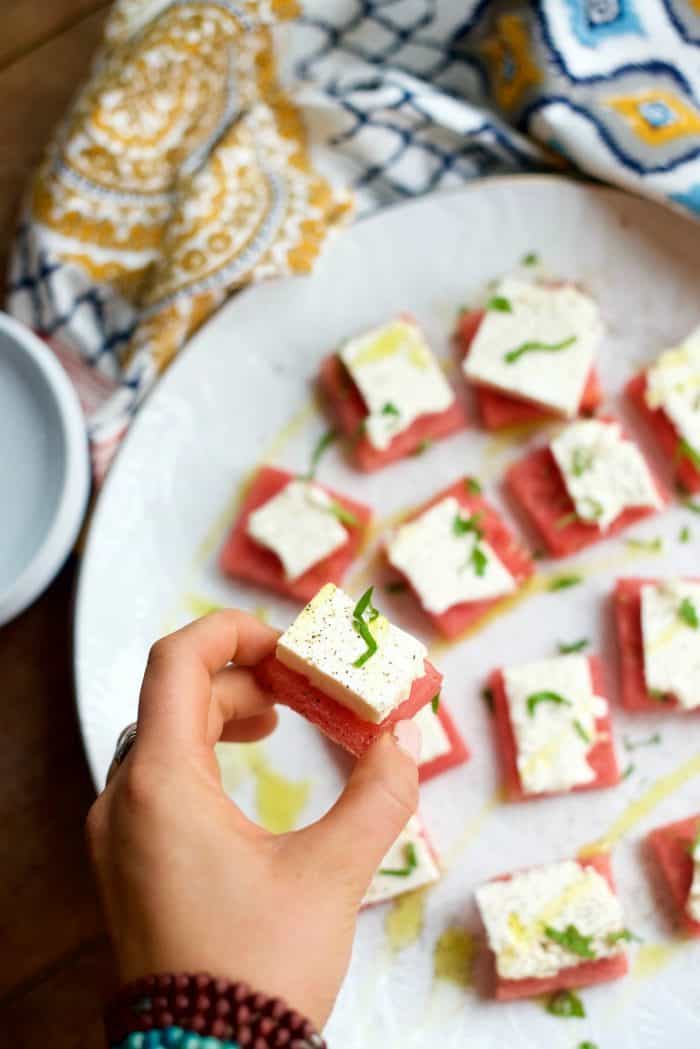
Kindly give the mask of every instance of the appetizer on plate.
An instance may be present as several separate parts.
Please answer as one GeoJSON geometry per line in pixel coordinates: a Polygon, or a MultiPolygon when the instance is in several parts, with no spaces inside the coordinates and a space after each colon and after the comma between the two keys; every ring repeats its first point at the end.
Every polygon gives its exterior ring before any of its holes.
{"type": "Polygon", "coordinates": [[[595,656],[565,655],[493,672],[489,684],[493,700],[493,725],[503,773],[505,791],[509,800],[520,801],[531,798],[613,786],[620,780],[601,661],[595,656]]]}
{"type": "Polygon", "coordinates": [[[620,657],[622,706],[635,712],[658,712],[667,709],[687,711],[700,708],[700,580],[623,578],[617,581],[614,597],[614,607],[620,657]]]}
{"type": "Polygon", "coordinates": [[[624,925],[621,905],[614,889],[609,856],[599,855],[583,861],[568,860],[535,868],[493,880],[476,891],[476,901],[486,932],[495,967],[495,998],[502,1000],[521,998],[597,984],[623,976],[628,968],[623,944],[631,938],[624,925]]]}
{"type": "Polygon", "coordinates": [[[370,885],[362,902],[363,907],[379,904],[411,891],[433,884],[439,880],[441,874],[438,859],[419,816],[413,816],[385,856],[370,885]]]}
{"type": "Polygon", "coordinates": [[[421,450],[429,443],[458,431],[468,424],[463,410],[418,326],[412,318],[402,316],[387,324],[363,334],[345,343],[338,352],[326,358],[321,367],[320,384],[331,412],[343,433],[353,440],[353,460],[363,470],[372,471],[421,450]]]}
{"type": "Polygon", "coordinates": [[[595,368],[595,361],[603,330],[597,303],[573,285],[564,283],[537,283],[509,278],[499,283],[484,309],[464,312],[459,319],[458,336],[463,355],[463,373],[474,387],[481,418],[486,429],[493,431],[520,424],[560,417],[569,418],[593,412],[603,396],[595,368]]]}
{"type": "Polygon", "coordinates": [[[254,583],[297,600],[308,601],[326,581],[340,583],[348,567],[362,546],[372,515],[368,507],[311,480],[266,465],[257,473],[246,494],[237,519],[221,553],[220,566],[223,572],[231,577],[254,583]]]}
{"type": "Polygon", "coordinates": [[[577,420],[564,428],[548,445],[533,451],[511,467],[506,474],[506,486],[513,499],[535,528],[553,557],[564,557],[617,533],[664,508],[668,501],[667,495],[638,446],[624,434],[620,423],[612,419],[577,420]]]}
{"type": "Polygon", "coordinates": [[[413,716],[440,693],[442,676],[426,658],[427,650],[421,642],[389,622],[372,604],[372,587],[357,602],[333,584],[325,584],[279,639],[275,655],[264,660],[257,670],[260,681],[274,696],[276,701],[290,707],[313,723],[332,740],[358,757],[381,735],[397,721],[413,716]]]}
{"type": "Polygon", "coordinates": [[[415,715],[414,719],[421,731],[422,740],[419,767],[419,782],[423,783],[455,766],[462,764],[469,760],[470,754],[457,729],[445,705],[438,696],[430,705],[424,707],[415,715]]]}
{"type": "Polygon", "coordinates": [[[627,387],[628,396],[646,419],[662,450],[673,466],[678,482],[690,493],[700,492],[700,328],[697,328],[680,347],[666,350],[651,367],[634,378],[627,387]]]}
{"type": "Polygon", "coordinates": [[[679,921],[684,931],[695,937],[700,937],[700,814],[656,829],[647,838],[649,848],[662,874],[673,903],[678,913],[679,921]]]}
{"type": "Polygon", "coordinates": [[[514,593],[533,574],[534,566],[530,555],[516,539],[499,514],[481,495],[478,483],[467,477],[439,494],[397,528],[384,544],[387,561],[404,577],[437,630],[446,637],[453,638],[484,615],[501,600],[514,593]]]}

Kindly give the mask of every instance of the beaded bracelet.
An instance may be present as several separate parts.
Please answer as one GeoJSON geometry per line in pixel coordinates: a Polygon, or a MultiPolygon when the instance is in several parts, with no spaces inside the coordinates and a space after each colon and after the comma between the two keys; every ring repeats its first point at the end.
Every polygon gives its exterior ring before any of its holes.
{"type": "Polygon", "coordinates": [[[217,979],[207,974],[165,973],[148,976],[124,986],[105,1010],[105,1022],[109,1044],[115,1049],[327,1049],[326,1044],[311,1023],[280,999],[254,992],[244,983],[217,979]]]}

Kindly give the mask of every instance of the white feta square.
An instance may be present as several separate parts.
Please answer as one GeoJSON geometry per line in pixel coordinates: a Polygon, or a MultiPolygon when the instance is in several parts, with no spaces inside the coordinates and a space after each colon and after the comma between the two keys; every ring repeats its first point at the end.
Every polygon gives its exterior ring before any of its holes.
{"type": "Polygon", "coordinates": [[[386,449],[394,438],[422,416],[444,412],[454,404],[455,396],[419,328],[408,320],[399,319],[348,342],[339,350],[339,355],[361,395],[368,413],[364,423],[366,436],[374,448],[386,449]]]}
{"type": "Polygon", "coordinates": [[[599,310],[596,302],[572,285],[550,286],[509,278],[502,281],[494,291],[491,302],[501,308],[488,308],[473,340],[463,365],[464,374],[469,380],[534,403],[566,418],[572,418],[577,415],[603,332],[599,310]]]}
{"type": "Polygon", "coordinates": [[[299,480],[289,482],[283,489],[251,514],[247,524],[247,532],[250,537],[273,552],[281,561],[286,579],[293,581],[331,554],[345,545],[349,537],[349,533],[338,518],[336,505],[331,497],[316,484],[299,480]]]}
{"type": "Polygon", "coordinates": [[[450,753],[453,748],[440,718],[433,710],[430,703],[419,711],[413,718],[421,733],[420,765],[424,765],[450,753]]]}
{"type": "Polygon", "coordinates": [[[700,922],[700,819],[699,821],[696,836],[692,848],[691,856],[693,860],[693,877],[690,890],[688,902],[688,913],[692,920],[700,922]]]}
{"type": "Polygon", "coordinates": [[[477,905],[486,930],[489,946],[495,956],[497,973],[502,979],[517,980],[546,978],[587,961],[613,956],[622,951],[625,932],[621,905],[605,878],[593,868],[568,860],[518,873],[507,879],[489,882],[476,891],[477,905]],[[568,946],[572,940],[579,945],[579,953],[568,946]]]}
{"type": "Polygon", "coordinates": [[[409,697],[414,682],[425,675],[426,646],[391,623],[381,613],[367,623],[377,646],[375,653],[358,665],[368,651],[368,646],[354,625],[357,602],[333,584],[326,584],[303,610],[277,642],[277,657],[280,662],[302,675],[323,693],[354,712],[358,717],[378,725],[409,697]]]}
{"type": "Polygon", "coordinates": [[[590,419],[571,423],[551,442],[550,447],[579,519],[598,526],[601,531],[606,529],[628,508],[662,508],[663,502],[646,460],[638,447],[623,435],[619,422],[590,419]]]}
{"type": "Polygon", "coordinates": [[[515,591],[517,583],[489,543],[481,537],[478,516],[471,516],[454,497],[450,496],[437,503],[415,519],[399,527],[387,543],[388,561],[407,578],[427,611],[439,614],[456,605],[504,596],[515,591]]]}
{"type": "Polygon", "coordinates": [[[516,763],[524,792],[530,794],[565,791],[593,781],[596,775],[588,760],[591,749],[598,740],[596,720],[606,715],[607,701],[594,693],[589,661],[585,656],[566,655],[530,663],[503,671],[510,720],[516,744],[516,763]]]}
{"type": "Polygon", "coordinates": [[[432,884],[438,881],[441,873],[435,857],[428,843],[423,826],[419,817],[414,815],[385,856],[368,889],[363,901],[363,905],[376,904],[432,884]]]}
{"type": "Polygon", "coordinates": [[[700,707],[700,583],[682,580],[669,580],[643,585],[641,592],[641,617],[645,681],[648,691],[662,695],[673,695],[682,707],[688,710],[700,707]]]}
{"type": "Polygon", "coordinates": [[[700,456],[700,327],[686,339],[682,346],[665,351],[647,371],[645,396],[648,406],[654,410],[660,408],[672,422],[680,437],[700,456]]]}

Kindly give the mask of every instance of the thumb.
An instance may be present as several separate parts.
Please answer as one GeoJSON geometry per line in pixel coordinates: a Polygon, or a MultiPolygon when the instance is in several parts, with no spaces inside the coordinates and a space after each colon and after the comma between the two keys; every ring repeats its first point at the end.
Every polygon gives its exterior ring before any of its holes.
{"type": "Polygon", "coordinates": [[[412,721],[401,721],[396,724],[391,733],[386,733],[358,760],[344,791],[334,806],[313,828],[327,869],[343,871],[347,880],[361,898],[383,858],[417,808],[418,802],[418,766],[421,743],[420,728],[412,721]]]}

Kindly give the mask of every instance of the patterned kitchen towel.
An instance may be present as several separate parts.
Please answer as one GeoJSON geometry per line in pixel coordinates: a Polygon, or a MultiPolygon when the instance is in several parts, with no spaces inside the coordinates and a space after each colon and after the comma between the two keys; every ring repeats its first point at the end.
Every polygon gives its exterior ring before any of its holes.
{"type": "Polygon", "coordinates": [[[137,408],[155,381],[191,335],[231,293],[254,279],[309,271],[329,232],[351,213],[350,187],[362,212],[408,197],[459,185],[477,176],[538,170],[576,171],[646,194],[697,215],[700,211],[700,0],[303,0],[117,0],[91,78],[59,132],[29,193],[11,267],[8,309],[52,341],[77,376],[87,365],[102,376],[85,397],[96,471],[101,476],[137,408]]]}

